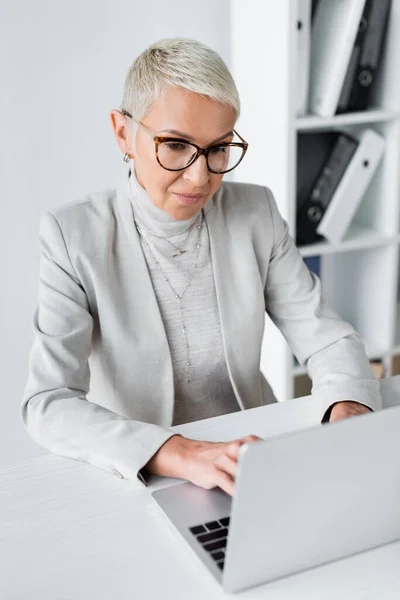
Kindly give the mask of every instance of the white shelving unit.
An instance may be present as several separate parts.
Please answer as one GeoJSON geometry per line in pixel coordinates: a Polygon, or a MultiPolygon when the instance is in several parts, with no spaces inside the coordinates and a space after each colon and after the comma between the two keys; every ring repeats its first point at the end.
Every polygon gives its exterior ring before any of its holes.
{"type": "MultiPolygon", "coordinates": [[[[343,242],[338,245],[321,243],[300,247],[303,257],[321,255],[321,277],[323,289],[333,308],[355,327],[363,338],[369,358],[382,360],[386,368],[386,374],[390,376],[393,355],[400,354],[400,305],[398,297],[398,275],[400,232],[400,189],[399,185],[400,157],[400,76],[398,71],[400,55],[400,0],[393,0],[379,80],[370,110],[324,118],[313,115],[296,118],[297,0],[249,0],[231,0],[232,71],[241,96],[242,113],[237,129],[249,143],[248,155],[234,174],[236,180],[265,185],[272,189],[280,209],[294,238],[296,227],[296,149],[298,132],[334,130],[356,133],[365,127],[373,128],[385,137],[385,154],[343,242]]],[[[306,373],[306,369],[296,364],[293,356],[283,337],[268,317],[263,345],[261,367],[272,386],[278,399],[285,400],[294,396],[295,378],[306,373]]]]}

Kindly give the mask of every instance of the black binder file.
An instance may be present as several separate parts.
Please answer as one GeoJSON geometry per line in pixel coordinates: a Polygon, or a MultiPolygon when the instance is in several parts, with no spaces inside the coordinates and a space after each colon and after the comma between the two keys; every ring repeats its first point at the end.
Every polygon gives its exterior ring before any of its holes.
{"type": "Polygon", "coordinates": [[[320,278],[321,278],[321,257],[317,255],[316,256],[306,257],[303,259],[305,263],[309,270],[320,278]]]}
{"type": "Polygon", "coordinates": [[[370,93],[379,67],[390,12],[391,0],[366,0],[362,17],[339,100],[336,113],[364,110],[369,106],[370,93]]]}
{"type": "Polygon", "coordinates": [[[298,135],[297,162],[297,213],[296,240],[298,245],[310,244],[325,239],[317,233],[317,228],[344,173],[358,145],[359,141],[346,133],[332,132],[305,133],[298,135]]]}

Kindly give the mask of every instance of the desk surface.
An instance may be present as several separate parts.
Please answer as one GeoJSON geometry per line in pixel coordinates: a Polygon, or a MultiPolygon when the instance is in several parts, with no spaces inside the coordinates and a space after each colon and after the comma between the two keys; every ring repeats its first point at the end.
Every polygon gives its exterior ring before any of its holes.
{"type": "MultiPolygon", "coordinates": [[[[139,489],[129,480],[121,480],[88,464],[50,455],[0,468],[0,598],[6,600],[111,600],[140,600],[170,598],[186,600],[212,600],[228,597],[169,523],[147,489],[139,489]]],[[[243,592],[238,597],[245,599],[298,600],[368,599],[393,600],[400,598],[400,541],[243,592]]],[[[305,398],[176,427],[177,431],[198,439],[227,440],[249,433],[266,436],[314,425],[319,417],[318,407],[313,399],[305,398]]],[[[400,404],[400,377],[387,379],[382,387],[385,406],[400,404]]],[[[172,480],[155,478],[149,487],[153,489],[168,485],[172,480]]]]}

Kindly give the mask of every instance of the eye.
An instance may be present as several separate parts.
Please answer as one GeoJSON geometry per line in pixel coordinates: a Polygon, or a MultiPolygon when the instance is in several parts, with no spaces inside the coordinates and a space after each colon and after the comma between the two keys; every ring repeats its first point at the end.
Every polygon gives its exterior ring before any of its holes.
{"type": "Polygon", "coordinates": [[[225,154],[227,151],[227,147],[225,146],[212,146],[210,149],[210,154],[215,154],[213,155],[220,154],[225,154]]]}
{"type": "Polygon", "coordinates": [[[182,142],[176,141],[178,142],[167,141],[169,142],[164,142],[165,147],[169,150],[174,151],[185,151],[188,149],[189,145],[182,142]]]}

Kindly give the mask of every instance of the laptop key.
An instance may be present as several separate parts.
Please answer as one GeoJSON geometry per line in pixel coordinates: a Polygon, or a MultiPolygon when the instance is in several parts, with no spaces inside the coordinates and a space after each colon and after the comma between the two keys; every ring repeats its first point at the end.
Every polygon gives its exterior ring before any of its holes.
{"type": "Polygon", "coordinates": [[[227,539],[225,538],[217,541],[208,543],[203,546],[206,551],[210,552],[221,549],[225,548],[227,544],[227,539]]]}
{"type": "Polygon", "coordinates": [[[220,523],[225,527],[227,527],[229,525],[230,521],[230,517],[227,517],[220,519],[220,523]]]}
{"type": "Polygon", "coordinates": [[[210,531],[217,529],[218,529],[222,526],[217,522],[219,521],[213,521],[211,522],[205,523],[205,527],[210,531]]]}
{"type": "Polygon", "coordinates": [[[191,533],[195,535],[200,535],[198,534],[206,533],[207,531],[203,525],[198,525],[200,526],[195,526],[190,528],[191,533]]]}
{"type": "Polygon", "coordinates": [[[227,537],[228,533],[228,529],[224,528],[201,535],[198,536],[198,541],[204,544],[204,543],[219,539],[225,537],[227,537]]]}
{"type": "Polygon", "coordinates": [[[212,558],[216,561],[224,560],[225,556],[225,553],[222,551],[219,551],[211,553],[212,558]]]}
{"type": "Polygon", "coordinates": [[[224,561],[220,561],[222,562],[218,562],[217,565],[222,571],[224,567],[224,561]]]}

